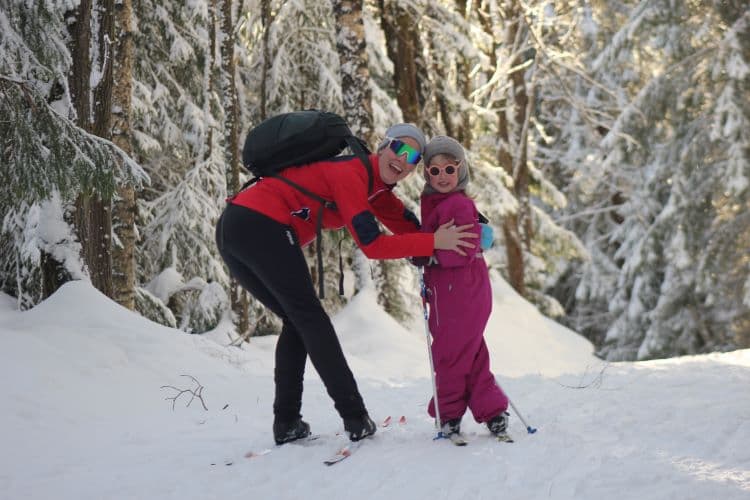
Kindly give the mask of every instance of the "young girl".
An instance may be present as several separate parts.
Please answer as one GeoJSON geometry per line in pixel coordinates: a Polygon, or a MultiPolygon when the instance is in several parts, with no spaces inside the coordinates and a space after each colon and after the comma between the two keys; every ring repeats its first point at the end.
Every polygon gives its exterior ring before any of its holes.
{"type": "MultiPolygon", "coordinates": [[[[442,431],[449,437],[460,432],[461,419],[468,407],[477,422],[486,423],[491,433],[506,441],[508,398],[497,384],[490,368],[489,355],[483,335],[491,311],[492,299],[488,270],[481,250],[478,246],[467,250],[465,256],[450,251],[436,250],[425,269],[425,281],[430,308],[429,327],[433,338],[432,351],[436,375],[437,392],[442,431]]],[[[426,182],[421,199],[422,231],[431,232],[452,219],[455,225],[473,224],[472,231],[479,235],[478,212],[473,201],[464,193],[470,178],[464,148],[455,140],[446,136],[436,136],[426,147],[424,157],[424,174],[426,182]]],[[[435,418],[434,402],[432,398],[427,411],[435,418]]]]}

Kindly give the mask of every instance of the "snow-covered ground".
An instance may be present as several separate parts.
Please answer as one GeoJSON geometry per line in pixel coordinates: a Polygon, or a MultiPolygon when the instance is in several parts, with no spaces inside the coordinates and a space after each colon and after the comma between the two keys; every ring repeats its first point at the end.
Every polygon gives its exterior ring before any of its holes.
{"type": "Polygon", "coordinates": [[[494,280],[495,308],[486,334],[498,380],[537,434],[529,434],[514,413],[510,419],[514,444],[496,443],[468,414],[462,423],[471,444],[461,449],[444,440],[434,441],[435,430],[424,408],[431,391],[424,329],[406,330],[385,314],[368,292],[357,297],[334,320],[372,417],[379,421],[406,416],[406,423],[383,428],[351,458],[330,468],[321,464],[345,438],[337,434],[343,428],[314,370],[308,366],[303,412],[320,440],[274,447],[271,432],[273,337],[254,339],[242,349],[227,346],[226,331],[197,336],[158,326],[114,304],[85,282],[71,282],[35,309],[20,313],[10,298],[0,295],[0,499],[337,499],[367,498],[392,499],[750,499],[750,350],[650,362],[606,364],[595,358],[587,340],[541,316],[500,280],[494,280]],[[172,409],[173,388],[197,388],[185,374],[200,382],[207,411],[197,399],[187,408],[187,395],[181,395],[172,409]],[[256,458],[245,458],[246,453],[272,451],[256,458]]]}

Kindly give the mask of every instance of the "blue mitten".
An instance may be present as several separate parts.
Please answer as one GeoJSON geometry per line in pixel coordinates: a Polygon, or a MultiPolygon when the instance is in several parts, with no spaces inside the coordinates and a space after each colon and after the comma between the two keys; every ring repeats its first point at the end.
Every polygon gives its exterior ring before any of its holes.
{"type": "Polygon", "coordinates": [[[492,247],[494,242],[494,232],[493,228],[489,225],[484,223],[480,223],[481,229],[481,233],[480,244],[482,250],[486,250],[492,247]]]}

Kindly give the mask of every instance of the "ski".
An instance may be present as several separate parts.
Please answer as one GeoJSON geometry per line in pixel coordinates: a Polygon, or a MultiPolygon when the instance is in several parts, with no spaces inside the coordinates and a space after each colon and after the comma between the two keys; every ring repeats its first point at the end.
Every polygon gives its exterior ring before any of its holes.
{"type": "Polygon", "coordinates": [[[446,436],[451,442],[453,444],[457,446],[465,446],[469,443],[468,442],[463,436],[457,433],[453,433],[446,436]]]}
{"type": "Polygon", "coordinates": [[[262,456],[266,455],[272,452],[273,450],[269,448],[268,448],[258,451],[250,451],[245,454],[244,457],[250,459],[258,458],[262,456]]]}
{"type": "MultiPolygon", "coordinates": [[[[301,446],[305,446],[309,443],[320,439],[322,436],[318,434],[311,434],[310,436],[272,447],[259,450],[252,450],[245,453],[244,458],[249,459],[254,459],[262,457],[271,453],[276,449],[284,445],[301,446]]],[[[355,442],[348,442],[333,453],[328,459],[324,460],[324,464],[329,466],[339,462],[351,456],[361,445],[363,440],[355,442]]],[[[390,415],[380,422],[379,427],[385,430],[393,427],[394,419],[390,415]]],[[[402,415],[396,421],[400,426],[406,424],[406,417],[402,415]]],[[[233,465],[233,460],[226,460],[223,465],[233,465]]],[[[217,465],[213,463],[210,465],[217,465]]]]}
{"type": "MultiPolygon", "coordinates": [[[[381,422],[380,426],[384,428],[389,427],[393,421],[393,418],[389,415],[381,422]]],[[[405,416],[403,415],[399,417],[398,421],[397,421],[399,425],[405,425],[407,421],[405,416]]]]}
{"type": "Polygon", "coordinates": [[[331,456],[323,462],[325,465],[330,466],[338,463],[350,457],[354,452],[360,448],[364,440],[354,442],[350,442],[342,447],[331,456]]]}
{"type": "MultiPolygon", "coordinates": [[[[354,442],[350,442],[346,444],[339,449],[327,459],[323,463],[328,466],[336,464],[350,457],[355,451],[359,449],[364,441],[364,439],[354,442]]],[[[391,425],[393,418],[389,415],[380,423],[380,427],[386,429],[391,425]]],[[[406,423],[406,416],[401,416],[397,422],[401,425],[406,423]]]]}
{"type": "Polygon", "coordinates": [[[512,437],[509,434],[505,433],[501,433],[503,434],[493,435],[496,441],[500,442],[509,443],[513,443],[514,441],[512,437]]]}
{"type": "MultiPolygon", "coordinates": [[[[317,434],[311,434],[309,436],[282,444],[278,444],[273,448],[267,448],[256,451],[255,450],[251,450],[244,454],[244,458],[249,459],[255,459],[269,454],[280,447],[285,445],[300,446],[304,446],[321,438],[321,435],[317,434]]],[[[232,465],[232,461],[228,461],[223,465],[232,465]]]]}
{"type": "MultiPolygon", "coordinates": [[[[469,442],[464,436],[460,434],[454,433],[455,434],[444,435],[443,437],[451,441],[451,443],[457,446],[465,446],[469,444],[469,442]]],[[[514,441],[512,437],[508,433],[504,433],[499,435],[492,434],[490,435],[495,441],[505,443],[513,443],[514,441]]]]}

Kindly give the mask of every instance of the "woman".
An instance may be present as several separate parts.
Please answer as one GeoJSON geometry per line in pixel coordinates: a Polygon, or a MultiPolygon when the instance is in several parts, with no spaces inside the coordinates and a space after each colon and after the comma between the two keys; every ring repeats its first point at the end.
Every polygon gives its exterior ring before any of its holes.
{"type": "Polygon", "coordinates": [[[310,426],[300,418],[305,363],[307,355],[320,376],[342,419],[350,440],[356,441],[375,433],[376,426],[368,414],[329,317],[316,294],[302,248],[315,238],[318,211],[323,210],[322,223],[324,229],[346,227],[366,256],[372,259],[389,259],[413,256],[429,256],[437,249],[454,251],[464,255],[462,247],[473,248],[473,244],[463,239],[477,236],[449,222],[433,233],[421,233],[417,219],[392,192],[397,182],[411,174],[421,159],[425,144],[424,134],[412,124],[397,124],[388,129],[385,139],[370,159],[373,169],[373,191],[368,193],[368,171],[357,157],[341,157],[309,164],[301,168],[289,167],[278,174],[323,199],[335,202],[337,210],[324,209],[319,203],[283,181],[271,177],[262,179],[230,199],[217,227],[217,245],[231,275],[258,300],[282,319],[283,325],[276,347],[275,362],[274,438],[278,445],[310,435],[310,426]],[[383,223],[394,235],[383,234],[376,220],[383,223]]]}

